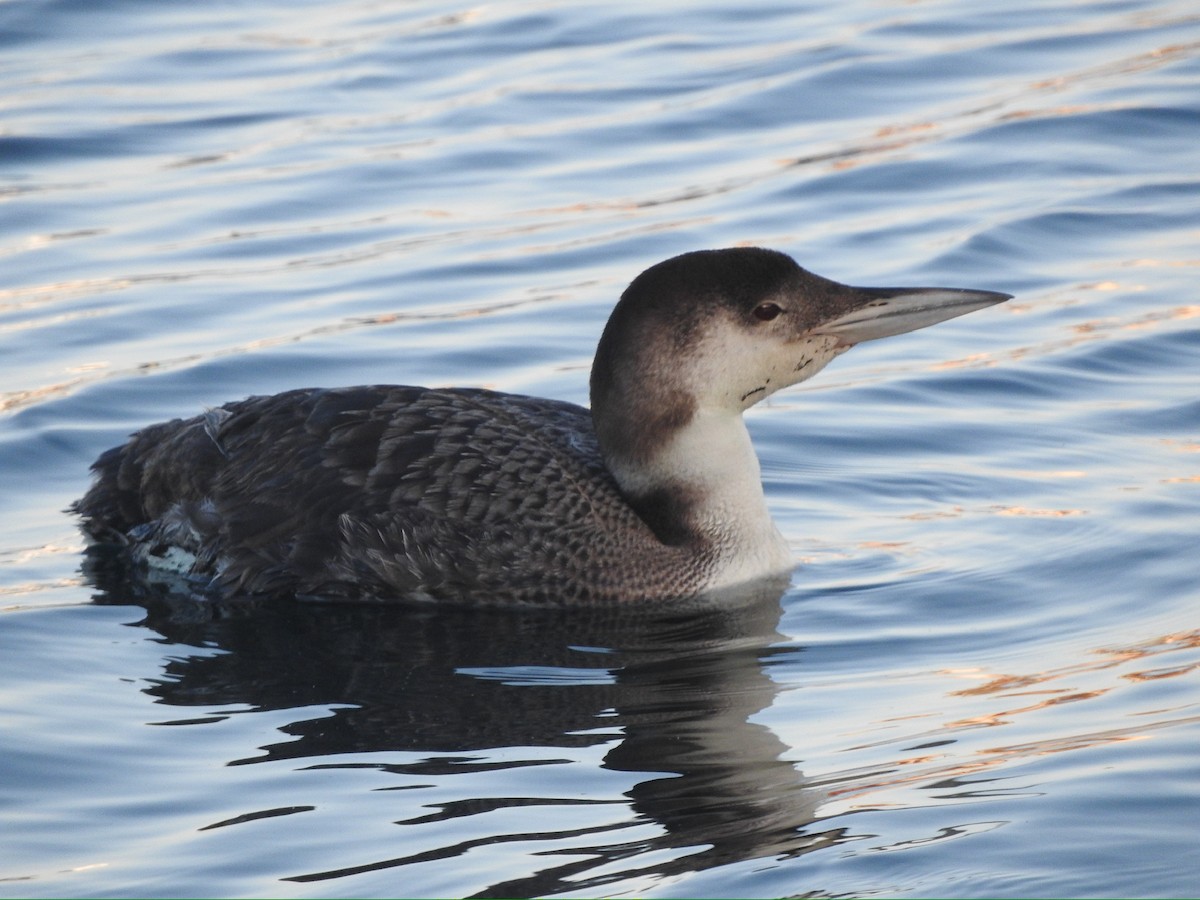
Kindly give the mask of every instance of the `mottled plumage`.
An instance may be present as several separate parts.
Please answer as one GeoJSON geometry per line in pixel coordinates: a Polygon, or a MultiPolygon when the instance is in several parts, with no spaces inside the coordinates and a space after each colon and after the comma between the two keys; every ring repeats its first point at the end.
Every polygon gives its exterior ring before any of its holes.
{"type": "Polygon", "coordinates": [[[156,555],[175,545],[197,556],[197,574],[216,576],[212,587],[227,594],[302,594],[328,599],[433,599],[444,602],[590,603],[620,600],[631,570],[646,572],[649,592],[665,598],[693,592],[704,575],[679,552],[664,547],[624,500],[600,457],[588,410],[569,403],[469,389],[438,390],[401,386],[366,387],[298,390],[231,403],[196,418],[153,425],[97,460],[97,484],[76,506],[94,536],[125,543],[128,530],[142,555],[156,555]]]}

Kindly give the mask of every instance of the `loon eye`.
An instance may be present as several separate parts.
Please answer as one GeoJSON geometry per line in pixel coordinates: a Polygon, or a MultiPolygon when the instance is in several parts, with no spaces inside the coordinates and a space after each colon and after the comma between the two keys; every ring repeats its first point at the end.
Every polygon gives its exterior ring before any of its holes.
{"type": "Polygon", "coordinates": [[[761,321],[771,321],[778,317],[783,311],[782,307],[773,302],[764,302],[755,307],[753,313],[755,317],[761,321]]]}

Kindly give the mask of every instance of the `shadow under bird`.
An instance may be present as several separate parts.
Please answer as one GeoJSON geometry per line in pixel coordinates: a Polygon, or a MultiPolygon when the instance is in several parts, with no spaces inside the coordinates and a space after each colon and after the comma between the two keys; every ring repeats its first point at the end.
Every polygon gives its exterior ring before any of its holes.
{"type": "Polygon", "coordinates": [[[591,410],[559,401],[473,389],[383,385],[299,390],[231,402],[199,416],[149,426],[98,458],[92,488],[72,507],[95,542],[116,546],[144,580],[172,573],[193,592],[208,597],[283,596],[330,600],[559,605],[631,604],[699,596],[789,571],[794,562],[766,507],[758,461],[742,418],[743,411],[781,389],[807,379],[856,343],[908,332],[1010,299],[1000,292],[938,288],[865,288],[843,285],[806,271],[785,254],[758,247],[691,252],[652,266],[634,279],[615,306],[599,342],[591,375],[591,410]]]}

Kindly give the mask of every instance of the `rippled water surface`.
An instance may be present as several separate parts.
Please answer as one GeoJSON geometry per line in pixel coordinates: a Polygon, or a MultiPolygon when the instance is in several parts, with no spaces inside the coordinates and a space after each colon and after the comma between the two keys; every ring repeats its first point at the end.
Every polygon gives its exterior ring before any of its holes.
{"type": "Polygon", "coordinates": [[[0,5],[0,832],[0,895],[95,896],[785,896],[819,894],[979,896],[1184,896],[1200,886],[1200,177],[1200,15],[1194,2],[533,3],[10,1],[0,5]],[[80,575],[81,536],[64,508],[86,488],[88,463],[135,428],[253,393],[359,382],[478,385],[584,402],[591,352],[616,295],[642,267],[685,250],[743,243],[778,247],[824,275],[859,284],[942,284],[1010,291],[1016,300],[932,329],[859,348],[749,415],[772,509],[799,562],[789,582],[736,613],[646,618],[298,605],[216,612],[191,603],[137,605],[121,583],[96,585],[80,575]]]}

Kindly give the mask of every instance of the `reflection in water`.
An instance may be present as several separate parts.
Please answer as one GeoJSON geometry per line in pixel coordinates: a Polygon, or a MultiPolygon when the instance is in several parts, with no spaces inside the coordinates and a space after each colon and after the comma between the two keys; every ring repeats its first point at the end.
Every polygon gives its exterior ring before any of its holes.
{"type": "MultiPolygon", "coordinates": [[[[304,716],[281,729],[293,739],[262,748],[264,755],[230,761],[236,765],[311,758],[324,769],[368,766],[400,775],[442,778],[488,769],[554,764],[542,748],[561,748],[563,760],[581,747],[608,746],[604,768],[646,776],[626,793],[633,815],[618,815],[591,829],[554,831],[553,807],[615,801],[583,798],[469,798],[432,807],[432,814],[397,823],[412,828],[509,806],[538,806],[537,826],[522,833],[478,834],[451,845],[430,846],[431,837],[402,829],[396,832],[395,855],[368,863],[294,874],[288,879],[307,883],[460,855],[477,846],[572,837],[572,852],[552,854],[541,872],[488,887],[478,896],[527,896],[593,888],[636,875],[672,875],[765,856],[798,854],[839,840],[840,834],[806,834],[825,792],[807,787],[793,765],[780,758],[785,747],[772,732],[748,719],[774,701],[776,688],[763,667],[776,652],[782,583],[759,585],[734,609],[678,610],[666,613],[506,611],[279,603],[253,608],[215,607],[189,601],[143,600],[148,615],[141,623],[174,644],[205,648],[195,655],[173,655],[148,693],[175,707],[247,706],[254,711],[296,709],[304,716]],[[416,752],[392,765],[360,754],[416,752]],[[510,756],[471,759],[496,748],[521,748],[510,756]],[[620,839],[627,828],[637,832],[637,839],[620,839]]],[[[99,598],[103,603],[129,602],[115,590],[99,598]]]]}

